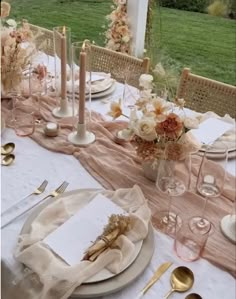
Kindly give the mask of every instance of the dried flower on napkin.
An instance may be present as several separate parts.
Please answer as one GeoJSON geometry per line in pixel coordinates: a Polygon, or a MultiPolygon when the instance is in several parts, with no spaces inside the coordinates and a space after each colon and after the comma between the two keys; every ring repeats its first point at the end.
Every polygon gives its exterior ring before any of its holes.
{"type": "Polygon", "coordinates": [[[109,222],[108,223],[105,227],[102,235],[98,237],[92,245],[87,249],[83,258],[83,260],[88,260],[92,262],[96,260],[99,255],[109,248],[114,248],[114,243],[120,235],[121,235],[128,231],[131,227],[131,219],[129,216],[112,214],[109,218],[109,222]]]}

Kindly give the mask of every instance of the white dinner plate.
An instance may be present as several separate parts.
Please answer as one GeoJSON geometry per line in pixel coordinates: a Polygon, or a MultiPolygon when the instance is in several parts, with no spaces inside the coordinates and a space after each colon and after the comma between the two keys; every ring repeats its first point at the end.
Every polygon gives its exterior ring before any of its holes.
{"type": "Polygon", "coordinates": [[[104,80],[100,81],[101,80],[93,81],[91,83],[91,94],[94,94],[103,92],[110,88],[114,82],[114,80],[109,77],[110,78],[104,78],[104,80]]]}
{"type": "MultiPolygon", "coordinates": [[[[92,277],[84,284],[76,289],[72,297],[75,298],[89,298],[101,296],[117,291],[124,286],[130,283],[135,279],[142,273],[149,263],[151,259],[154,249],[154,245],[153,230],[150,224],[149,232],[147,238],[136,246],[135,253],[133,258],[131,262],[120,273],[115,275],[106,269],[104,269],[92,277]]],[[[34,209],[24,224],[20,234],[25,234],[29,233],[31,224],[37,216],[45,207],[54,202],[55,199],[50,198],[34,209]]],[[[93,191],[97,193],[98,189],[82,189],[80,190],[76,190],[65,193],[59,197],[62,198],[67,197],[82,191],[93,191]]]]}
{"type": "MultiPolygon", "coordinates": [[[[93,93],[92,92],[91,97],[92,101],[93,99],[95,100],[102,99],[112,94],[116,89],[116,82],[114,81],[113,80],[111,86],[107,89],[101,92],[93,93]]],[[[75,96],[76,100],[79,100],[79,94],[76,94],[75,96]]],[[[68,91],[68,96],[71,97],[72,97],[72,93],[69,93],[68,91]]],[[[88,94],[86,94],[86,98],[88,101],[88,94]]]]}
{"type": "Polygon", "coordinates": [[[103,98],[112,94],[116,89],[116,83],[117,82],[113,81],[111,87],[106,90],[102,92],[91,94],[91,99],[98,99],[103,98]]]}

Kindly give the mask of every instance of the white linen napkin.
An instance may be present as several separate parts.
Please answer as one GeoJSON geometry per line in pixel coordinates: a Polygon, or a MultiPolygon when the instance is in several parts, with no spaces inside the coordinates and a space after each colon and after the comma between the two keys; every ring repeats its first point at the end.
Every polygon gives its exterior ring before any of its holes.
{"type": "Polygon", "coordinates": [[[95,262],[83,261],[73,267],[69,266],[49,249],[42,241],[47,235],[63,223],[80,209],[94,198],[99,191],[90,191],[86,190],[75,195],[71,195],[58,200],[46,207],[35,219],[31,225],[29,233],[20,236],[17,250],[15,256],[18,261],[24,264],[32,271],[20,281],[10,292],[9,298],[28,299],[66,299],[73,293],[74,289],[101,270],[105,267],[114,273],[118,273],[123,266],[128,263],[133,254],[134,248],[134,243],[145,238],[148,233],[148,224],[152,215],[141,190],[137,185],[130,189],[120,189],[116,191],[100,191],[104,195],[115,203],[128,211],[135,211],[129,215],[134,219],[134,224],[131,230],[125,235],[120,236],[116,241],[117,249],[112,249],[100,255],[95,262]]]}

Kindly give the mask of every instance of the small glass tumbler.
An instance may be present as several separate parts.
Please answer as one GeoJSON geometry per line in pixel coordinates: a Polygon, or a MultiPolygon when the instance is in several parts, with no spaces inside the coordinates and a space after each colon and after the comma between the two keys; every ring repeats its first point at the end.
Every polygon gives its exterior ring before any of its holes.
{"type": "Polygon", "coordinates": [[[27,113],[23,111],[19,108],[15,108],[14,111],[14,128],[16,135],[21,136],[21,137],[28,136],[33,134],[35,129],[35,119],[33,115],[29,113],[27,113]]]}
{"type": "Polygon", "coordinates": [[[200,258],[200,257],[208,239],[209,233],[211,229],[211,225],[208,231],[203,231],[199,229],[196,228],[192,229],[190,224],[192,218],[184,217],[182,214],[181,217],[177,214],[177,218],[175,230],[175,234],[174,249],[178,257],[185,261],[194,261],[200,258]]]}

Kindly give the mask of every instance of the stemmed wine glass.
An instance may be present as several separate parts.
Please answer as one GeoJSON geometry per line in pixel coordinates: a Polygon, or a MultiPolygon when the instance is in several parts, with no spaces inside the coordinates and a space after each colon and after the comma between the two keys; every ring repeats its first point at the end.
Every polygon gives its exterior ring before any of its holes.
{"type": "Polygon", "coordinates": [[[176,215],[171,211],[172,201],[173,197],[181,196],[188,190],[190,185],[191,169],[191,159],[190,154],[184,155],[173,160],[168,159],[168,152],[173,150],[173,143],[168,143],[165,148],[165,152],[164,156],[166,159],[159,160],[158,175],[157,173],[156,187],[162,194],[167,195],[168,199],[168,206],[167,210],[158,211],[154,216],[155,221],[154,226],[158,229],[165,232],[170,235],[174,235],[176,220],[176,215]]]}
{"type": "Polygon", "coordinates": [[[204,197],[204,204],[201,216],[197,216],[192,218],[190,225],[193,230],[201,231],[203,233],[209,230],[211,223],[205,217],[206,208],[209,197],[213,199],[220,196],[222,192],[224,186],[225,178],[226,171],[225,171],[228,158],[228,148],[224,143],[220,142],[216,142],[215,144],[207,145],[205,147],[205,152],[202,158],[200,167],[197,179],[196,188],[198,193],[204,197]],[[220,163],[214,163],[217,156],[218,160],[216,161],[220,163]]]}

